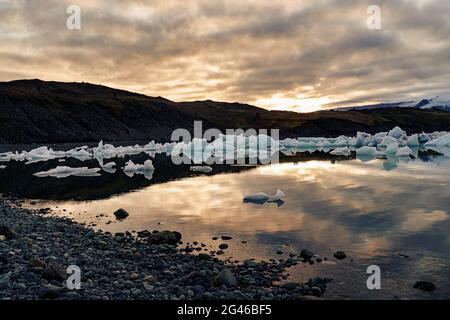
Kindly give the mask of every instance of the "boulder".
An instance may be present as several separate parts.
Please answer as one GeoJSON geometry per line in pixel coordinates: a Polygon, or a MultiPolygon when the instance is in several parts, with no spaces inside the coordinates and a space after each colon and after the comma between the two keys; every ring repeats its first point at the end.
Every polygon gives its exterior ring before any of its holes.
{"type": "Polygon", "coordinates": [[[216,285],[224,285],[228,287],[235,286],[236,286],[237,282],[234,276],[230,270],[226,268],[225,268],[216,276],[215,281],[216,285]]]}
{"type": "Polygon", "coordinates": [[[0,225],[0,235],[2,235],[7,239],[9,239],[15,237],[17,234],[14,229],[13,230],[10,226],[4,225],[0,225]]]}
{"type": "Polygon", "coordinates": [[[314,253],[307,249],[302,249],[300,255],[300,257],[307,261],[311,260],[314,256],[314,253]]]}
{"type": "Polygon", "coordinates": [[[340,260],[342,260],[346,258],[347,257],[344,251],[338,251],[336,252],[335,252],[333,256],[337,259],[340,260]]]}
{"type": "Polygon", "coordinates": [[[127,218],[129,215],[129,213],[125,210],[121,208],[114,212],[115,217],[120,220],[127,218]]]}
{"type": "Polygon", "coordinates": [[[434,291],[436,288],[434,284],[430,282],[424,281],[418,281],[414,286],[415,289],[418,289],[423,291],[430,292],[434,291]]]}
{"type": "Polygon", "coordinates": [[[165,244],[176,245],[182,238],[182,234],[176,231],[170,231],[166,230],[160,232],[149,235],[147,239],[148,243],[153,244],[165,244]]]}

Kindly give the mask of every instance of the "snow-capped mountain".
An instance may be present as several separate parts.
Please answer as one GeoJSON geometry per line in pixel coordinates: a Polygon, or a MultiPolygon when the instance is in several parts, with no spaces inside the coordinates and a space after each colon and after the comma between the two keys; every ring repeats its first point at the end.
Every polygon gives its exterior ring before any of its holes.
{"type": "Polygon", "coordinates": [[[385,108],[396,108],[403,107],[408,108],[429,109],[433,109],[433,108],[442,110],[450,112],[450,97],[445,97],[435,96],[437,97],[411,101],[388,103],[383,103],[368,105],[358,106],[339,108],[333,109],[337,111],[361,110],[365,110],[385,108]]]}

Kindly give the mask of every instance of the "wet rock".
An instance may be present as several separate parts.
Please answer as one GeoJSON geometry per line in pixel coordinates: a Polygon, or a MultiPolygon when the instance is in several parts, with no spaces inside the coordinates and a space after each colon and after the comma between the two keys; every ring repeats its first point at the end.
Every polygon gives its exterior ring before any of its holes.
{"type": "Polygon", "coordinates": [[[137,234],[140,238],[146,238],[152,235],[152,233],[150,231],[146,230],[141,230],[143,231],[138,231],[137,234]]]}
{"type": "Polygon", "coordinates": [[[283,253],[283,251],[279,250],[275,252],[279,255],[282,255],[283,253]]]}
{"type": "Polygon", "coordinates": [[[305,261],[309,261],[310,260],[314,257],[314,253],[307,249],[302,249],[300,255],[300,257],[304,259],[305,261]]]}
{"type": "Polygon", "coordinates": [[[435,290],[436,288],[434,284],[430,282],[424,281],[418,281],[414,286],[415,289],[418,289],[427,292],[431,292],[435,290]]]}
{"type": "Polygon", "coordinates": [[[215,281],[216,285],[224,285],[228,287],[235,286],[236,286],[237,282],[233,274],[232,273],[229,269],[225,268],[216,276],[215,281]]]}
{"type": "Polygon", "coordinates": [[[57,286],[51,285],[47,285],[45,286],[39,290],[38,295],[39,298],[44,299],[55,299],[59,298],[61,294],[62,288],[57,286]]]}
{"type": "Polygon", "coordinates": [[[299,289],[299,284],[292,282],[287,282],[289,283],[285,283],[281,285],[281,289],[282,288],[288,291],[293,291],[297,289],[298,287],[299,289]]]}
{"type": "Polygon", "coordinates": [[[198,254],[199,259],[204,260],[211,260],[211,256],[209,254],[203,253],[199,253],[201,254],[198,254]]]}
{"type": "Polygon", "coordinates": [[[94,230],[91,229],[87,231],[84,236],[89,239],[93,238],[95,235],[95,234],[94,230]]]}
{"type": "Polygon", "coordinates": [[[2,235],[7,239],[13,238],[13,237],[17,236],[17,234],[15,230],[9,226],[7,225],[0,225],[0,235],[2,235]]]}
{"type": "Polygon", "coordinates": [[[121,208],[114,212],[114,216],[118,219],[121,220],[127,218],[129,215],[129,213],[125,210],[121,208]]]}
{"type": "Polygon", "coordinates": [[[44,261],[37,257],[32,257],[29,262],[29,265],[33,268],[40,268],[44,269],[46,265],[44,261]]]}
{"type": "Polygon", "coordinates": [[[48,280],[65,280],[67,277],[66,269],[59,265],[55,263],[51,263],[46,266],[43,272],[43,277],[48,280]]]}
{"type": "Polygon", "coordinates": [[[147,238],[148,243],[153,244],[157,244],[157,245],[161,244],[165,244],[176,245],[182,238],[182,234],[176,231],[169,231],[167,230],[156,233],[154,233],[148,237],[147,238]]]}
{"type": "Polygon", "coordinates": [[[346,258],[347,256],[345,252],[343,251],[339,251],[335,252],[333,256],[337,259],[340,260],[342,260],[346,258]]]}

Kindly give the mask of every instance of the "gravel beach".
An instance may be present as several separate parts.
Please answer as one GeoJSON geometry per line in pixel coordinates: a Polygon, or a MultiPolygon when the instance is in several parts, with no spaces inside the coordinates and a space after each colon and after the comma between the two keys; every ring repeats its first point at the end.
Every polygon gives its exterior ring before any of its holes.
{"type": "Polygon", "coordinates": [[[96,231],[66,218],[62,218],[41,214],[48,212],[24,209],[0,200],[0,299],[6,300],[13,299],[110,300],[138,299],[149,300],[222,300],[226,299],[239,300],[270,300],[274,299],[291,300],[319,297],[324,293],[329,279],[315,278],[306,283],[279,282],[287,268],[301,262],[304,258],[290,258],[280,262],[256,262],[251,260],[235,263],[220,260],[207,253],[189,254],[185,244],[182,249],[178,248],[182,235],[174,231],[148,232],[140,232],[139,238],[128,232],[114,235],[107,232],[96,231]],[[69,266],[79,267],[81,271],[80,289],[69,289],[67,285],[67,277],[71,277],[69,266]]]}

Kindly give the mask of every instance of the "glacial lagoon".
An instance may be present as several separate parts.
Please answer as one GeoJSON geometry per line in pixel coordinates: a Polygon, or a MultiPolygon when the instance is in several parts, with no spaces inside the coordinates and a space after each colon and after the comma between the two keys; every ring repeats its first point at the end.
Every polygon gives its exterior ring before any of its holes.
{"type": "MultiPolygon", "coordinates": [[[[228,235],[234,238],[226,243],[230,246],[220,258],[241,261],[251,258],[258,260],[288,259],[290,254],[298,255],[304,247],[323,258],[323,262],[312,265],[301,263],[288,270],[286,281],[305,280],[317,276],[334,278],[324,298],[331,299],[408,299],[412,298],[431,299],[448,298],[450,294],[450,174],[450,159],[448,149],[443,147],[440,152],[416,148],[414,156],[406,157],[389,156],[382,159],[357,155],[353,152],[348,156],[334,156],[322,151],[306,151],[282,156],[279,164],[255,166],[235,166],[217,165],[208,173],[191,171],[187,165],[174,166],[168,155],[156,154],[152,158],[155,169],[150,180],[143,175],[128,176],[121,169],[130,158],[136,163],[142,163],[150,157],[146,154],[131,155],[116,160],[119,170],[112,173],[103,171],[97,176],[70,176],[65,178],[37,177],[33,173],[50,170],[61,164],[58,159],[32,163],[10,162],[0,172],[0,192],[6,197],[16,197],[24,200],[24,206],[34,208],[52,208],[55,214],[69,217],[105,231],[116,232],[148,230],[176,230],[182,232],[184,243],[197,241],[206,245],[202,250],[216,251],[223,240],[211,240],[215,236],[228,235]],[[243,195],[261,192],[272,194],[279,189],[285,193],[284,203],[253,204],[243,202],[243,195]],[[367,290],[367,268],[371,265],[380,266],[382,273],[382,290],[367,290]],[[431,281],[438,287],[433,293],[422,292],[412,288],[418,280],[431,281]],[[119,208],[125,208],[131,215],[126,219],[118,222],[112,213],[119,208]],[[344,260],[336,260],[332,254],[338,250],[344,250],[348,257],[344,260]]],[[[65,167],[98,167],[97,160],[65,159],[65,167]]]]}

